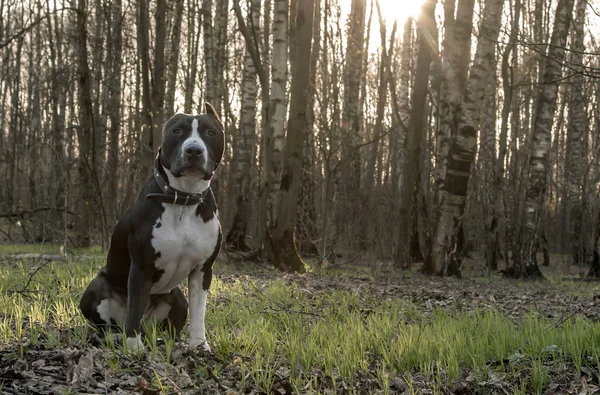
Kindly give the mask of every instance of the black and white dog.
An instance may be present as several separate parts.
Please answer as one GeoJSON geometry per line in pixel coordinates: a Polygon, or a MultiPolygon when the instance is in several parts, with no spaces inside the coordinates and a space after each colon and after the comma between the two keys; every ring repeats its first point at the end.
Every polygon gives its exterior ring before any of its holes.
{"type": "Polygon", "coordinates": [[[215,199],[209,185],[224,152],[224,133],[222,124],[213,107],[206,103],[206,114],[196,116],[177,114],[164,124],[162,144],[157,155],[154,172],[139,194],[135,203],[117,224],[112,236],[107,262],[87,288],[80,301],[80,308],[84,316],[100,329],[124,324],[128,349],[136,352],[145,349],[140,335],[142,317],[153,319],[168,325],[178,334],[186,323],[188,303],[179,285],[188,276],[190,306],[189,347],[202,346],[210,352],[205,333],[205,315],[207,294],[212,278],[212,266],[220,250],[222,236],[215,199]]]}

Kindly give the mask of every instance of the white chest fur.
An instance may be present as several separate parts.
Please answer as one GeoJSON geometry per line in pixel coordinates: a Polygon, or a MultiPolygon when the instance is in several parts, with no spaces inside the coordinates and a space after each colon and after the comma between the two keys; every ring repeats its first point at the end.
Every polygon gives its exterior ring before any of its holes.
{"type": "Polygon", "coordinates": [[[152,234],[152,246],[160,255],[155,262],[155,268],[165,271],[158,281],[152,286],[151,294],[167,293],[177,286],[198,266],[203,264],[213,253],[218,240],[219,226],[216,214],[209,222],[204,222],[201,216],[195,216],[196,206],[189,206],[181,217],[181,207],[163,203],[165,210],[161,216],[156,222],[152,234]]]}

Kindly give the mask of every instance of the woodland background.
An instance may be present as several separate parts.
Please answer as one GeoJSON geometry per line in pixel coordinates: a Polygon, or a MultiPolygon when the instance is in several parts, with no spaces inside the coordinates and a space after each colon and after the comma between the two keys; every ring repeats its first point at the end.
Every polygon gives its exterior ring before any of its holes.
{"type": "Polygon", "coordinates": [[[175,112],[202,113],[205,101],[213,104],[224,121],[227,142],[226,155],[212,184],[219,206],[226,248],[260,259],[265,257],[284,270],[304,270],[294,246],[303,257],[313,255],[320,264],[338,259],[393,261],[400,269],[422,261],[424,272],[441,275],[459,275],[462,262],[471,253],[485,258],[491,271],[501,269],[511,277],[539,277],[538,261],[548,264],[549,254],[559,254],[566,262],[591,267],[590,275],[600,276],[598,245],[600,218],[600,107],[600,60],[599,53],[600,3],[593,0],[425,0],[418,19],[394,20],[394,15],[382,15],[377,0],[0,0],[0,230],[3,241],[50,242],[79,247],[97,243],[107,248],[113,225],[136,198],[139,186],[147,180],[160,139],[162,123],[175,112]]]}

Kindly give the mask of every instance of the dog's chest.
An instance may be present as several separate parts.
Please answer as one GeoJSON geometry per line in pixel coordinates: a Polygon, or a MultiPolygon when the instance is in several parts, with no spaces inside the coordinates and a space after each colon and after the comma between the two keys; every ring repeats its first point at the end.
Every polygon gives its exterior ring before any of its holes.
{"type": "Polygon", "coordinates": [[[165,210],[161,216],[154,225],[151,243],[157,255],[154,265],[161,275],[153,285],[151,293],[167,293],[180,284],[197,266],[202,265],[213,253],[218,243],[219,226],[217,216],[213,216],[209,221],[205,222],[202,217],[195,214],[195,206],[191,206],[182,214],[181,207],[165,204],[165,210]]]}

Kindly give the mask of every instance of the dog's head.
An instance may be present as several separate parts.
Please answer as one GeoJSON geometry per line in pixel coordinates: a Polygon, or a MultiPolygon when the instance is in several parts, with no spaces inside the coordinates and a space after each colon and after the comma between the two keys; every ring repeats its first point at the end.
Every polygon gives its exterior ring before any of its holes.
{"type": "Polygon", "coordinates": [[[189,177],[209,181],[212,177],[222,158],[225,144],[223,126],[213,106],[206,102],[205,108],[206,114],[196,115],[176,114],[166,122],[163,131],[163,137],[160,152],[160,161],[164,168],[175,178],[189,177]]]}

